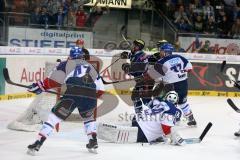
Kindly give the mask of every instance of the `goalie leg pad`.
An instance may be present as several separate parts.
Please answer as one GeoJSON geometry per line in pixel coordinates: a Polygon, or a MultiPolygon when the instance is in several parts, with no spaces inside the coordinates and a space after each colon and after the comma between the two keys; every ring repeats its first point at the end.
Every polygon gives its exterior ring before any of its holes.
{"type": "Polygon", "coordinates": [[[64,120],[72,113],[75,108],[76,108],[75,103],[73,99],[60,99],[57,103],[52,109],[52,112],[58,117],[63,120],[64,120]]]}
{"type": "Polygon", "coordinates": [[[137,127],[121,126],[109,124],[103,123],[98,123],[97,132],[98,138],[109,142],[118,143],[136,143],[137,141],[138,129],[137,127]]]}

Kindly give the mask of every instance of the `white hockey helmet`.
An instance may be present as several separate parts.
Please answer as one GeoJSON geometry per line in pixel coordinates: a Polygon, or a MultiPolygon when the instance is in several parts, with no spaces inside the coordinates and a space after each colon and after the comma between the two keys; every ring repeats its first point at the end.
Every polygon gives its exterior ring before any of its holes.
{"type": "Polygon", "coordinates": [[[179,99],[178,94],[178,93],[174,91],[171,91],[167,92],[165,96],[165,100],[174,104],[177,104],[179,99]]]}

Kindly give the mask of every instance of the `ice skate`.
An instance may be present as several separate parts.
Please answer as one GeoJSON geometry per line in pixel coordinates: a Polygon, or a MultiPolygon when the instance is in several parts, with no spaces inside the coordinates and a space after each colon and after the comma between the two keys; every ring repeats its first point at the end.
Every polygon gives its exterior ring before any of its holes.
{"type": "Polygon", "coordinates": [[[89,139],[89,143],[85,145],[87,146],[86,147],[90,153],[94,153],[97,154],[97,150],[98,146],[96,135],[95,136],[94,134],[92,139],[89,139]]]}
{"type": "Polygon", "coordinates": [[[194,119],[193,114],[192,114],[186,119],[188,120],[187,125],[191,127],[195,127],[197,124],[195,118],[194,119]]]}
{"type": "Polygon", "coordinates": [[[27,154],[34,156],[36,151],[40,151],[39,150],[42,144],[39,140],[36,141],[34,141],[36,142],[30,145],[28,145],[28,149],[27,154]]]}

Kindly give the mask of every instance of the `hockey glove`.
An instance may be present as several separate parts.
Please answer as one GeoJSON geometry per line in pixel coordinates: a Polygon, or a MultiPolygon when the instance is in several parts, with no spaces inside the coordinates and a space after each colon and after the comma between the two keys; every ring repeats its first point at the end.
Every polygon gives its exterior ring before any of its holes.
{"type": "Polygon", "coordinates": [[[37,81],[37,82],[32,84],[31,86],[30,84],[28,91],[33,93],[38,94],[43,93],[41,92],[45,91],[43,84],[41,81],[37,81]]]}
{"type": "Polygon", "coordinates": [[[130,69],[130,67],[131,67],[129,63],[125,63],[123,64],[122,65],[122,69],[125,73],[129,73],[130,69]]]}
{"type": "Polygon", "coordinates": [[[128,59],[129,57],[128,58],[129,53],[125,51],[121,53],[120,58],[123,59],[128,59]]]}

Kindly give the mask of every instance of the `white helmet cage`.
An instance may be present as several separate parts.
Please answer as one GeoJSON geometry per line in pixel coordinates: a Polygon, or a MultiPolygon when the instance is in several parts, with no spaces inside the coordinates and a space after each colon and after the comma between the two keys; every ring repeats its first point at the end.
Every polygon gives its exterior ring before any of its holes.
{"type": "Polygon", "coordinates": [[[178,93],[174,91],[170,91],[168,92],[167,92],[165,96],[165,100],[170,102],[174,104],[177,104],[179,99],[178,94],[178,93]]]}

